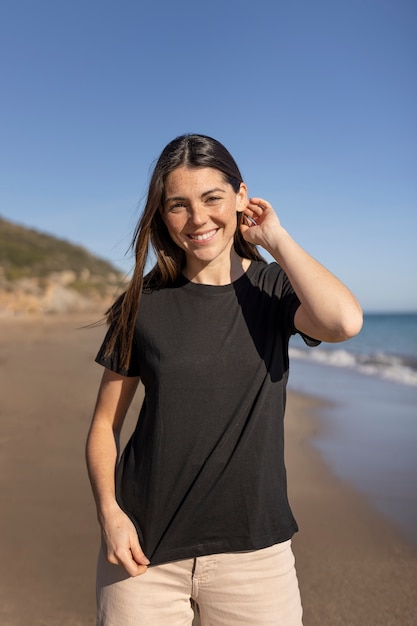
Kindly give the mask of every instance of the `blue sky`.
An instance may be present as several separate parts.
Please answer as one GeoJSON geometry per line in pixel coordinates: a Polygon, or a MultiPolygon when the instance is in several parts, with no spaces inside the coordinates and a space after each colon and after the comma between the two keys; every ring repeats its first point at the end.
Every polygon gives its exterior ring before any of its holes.
{"type": "Polygon", "coordinates": [[[417,310],[417,119],[416,52],[417,5],[414,0],[260,0],[246,4],[235,0],[145,2],[141,0],[5,0],[0,7],[1,98],[0,103],[0,216],[82,245],[127,271],[132,267],[132,258],[125,256],[148,183],[150,167],[168,141],[186,131],[212,135],[224,143],[237,160],[252,195],[270,200],[291,236],[350,286],[367,311],[417,310]]]}

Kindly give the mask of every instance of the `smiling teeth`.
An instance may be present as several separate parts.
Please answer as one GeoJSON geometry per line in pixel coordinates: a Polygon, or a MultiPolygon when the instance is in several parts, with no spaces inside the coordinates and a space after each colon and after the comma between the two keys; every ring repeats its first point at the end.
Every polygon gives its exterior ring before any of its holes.
{"type": "Polygon", "coordinates": [[[199,235],[190,235],[190,238],[198,241],[202,241],[207,239],[214,235],[216,231],[215,230],[199,235]]]}

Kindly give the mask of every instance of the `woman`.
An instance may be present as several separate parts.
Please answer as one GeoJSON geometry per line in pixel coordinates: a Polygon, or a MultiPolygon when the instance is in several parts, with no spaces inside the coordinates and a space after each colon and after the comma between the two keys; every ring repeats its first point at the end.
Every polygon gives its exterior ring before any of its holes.
{"type": "Polygon", "coordinates": [[[348,288],[296,244],[282,226],[270,203],[260,198],[248,198],[247,188],[231,155],[218,141],[202,135],[184,135],[167,144],[155,166],[143,215],[133,236],[137,262],[129,287],[108,312],[109,329],[96,360],[105,367],[87,443],[87,463],[102,533],[102,544],[97,577],[98,625],[189,625],[198,611],[202,625],[298,625],[302,624],[302,609],[290,543],[297,526],[287,500],[283,429],[288,362],[288,342],[291,335],[298,332],[308,345],[343,341],[358,333],[363,322],[360,306],[348,288]],[[141,378],[145,388],[145,397],[135,432],[118,462],[118,440],[123,421],[141,378]],[[144,270],[150,246],[157,256],[154,268],[144,278],[144,270]],[[267,265],[257,250],[259,244],[277,261],[267,265]]]}

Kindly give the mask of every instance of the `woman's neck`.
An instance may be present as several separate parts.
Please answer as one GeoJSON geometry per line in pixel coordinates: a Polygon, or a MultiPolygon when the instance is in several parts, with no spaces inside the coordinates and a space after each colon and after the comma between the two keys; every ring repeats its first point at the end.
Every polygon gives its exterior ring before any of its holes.
{"type": "Polygon", "coordinates": [[[241,258],[233,249],[230,254],[230,263],[226,264],[223,262],[211,262],[206,265],[193,266],[194,264],[187,263],[183,271],[185,277],[192,282],[202,284],[215,285],[219,286],[229,284],[241,277],[247,270],[251,262],[249,259],[241,258]]]}

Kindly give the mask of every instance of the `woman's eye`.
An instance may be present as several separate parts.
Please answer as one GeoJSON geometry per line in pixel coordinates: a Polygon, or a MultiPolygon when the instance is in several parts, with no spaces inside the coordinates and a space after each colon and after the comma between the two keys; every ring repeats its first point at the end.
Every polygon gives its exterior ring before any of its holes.
{"type": "Polygon", "coordinates": [[[174,204],[169,207],[169,211],[172,212],[176,213],[181,211],[184,210],[185,210],[185,205],[182,203],[179,202],[174,204]]]}
{"type": "Polygon", "coordinates": [[[217,196],[209,196],[207,199],[208,202],[212,203],[216,203],[220,201],[221,201],[222,198],[217,196]]]}

